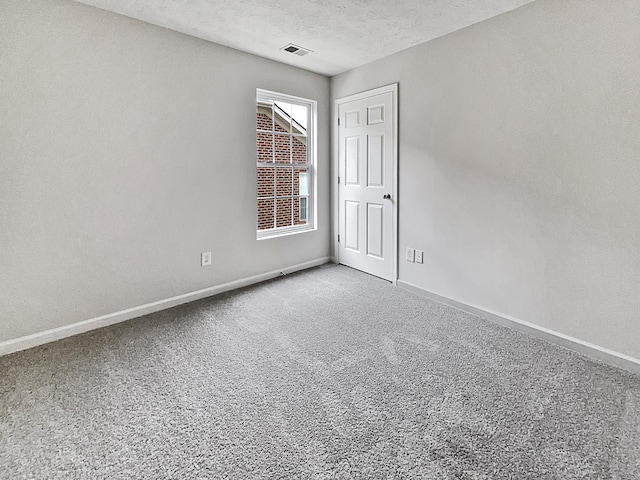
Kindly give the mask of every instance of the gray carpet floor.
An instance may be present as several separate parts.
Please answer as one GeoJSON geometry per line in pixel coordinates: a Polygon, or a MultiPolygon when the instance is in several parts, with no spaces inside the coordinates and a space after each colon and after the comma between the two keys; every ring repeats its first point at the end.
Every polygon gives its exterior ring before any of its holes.
{"type": "Polygon", "coordinates": [[[325,266],[0,358],[0,478],[5,479],[609,479],[640,479],[640,378],[492,323],[406,292],[383,281],[345,267],[325,266]]]}

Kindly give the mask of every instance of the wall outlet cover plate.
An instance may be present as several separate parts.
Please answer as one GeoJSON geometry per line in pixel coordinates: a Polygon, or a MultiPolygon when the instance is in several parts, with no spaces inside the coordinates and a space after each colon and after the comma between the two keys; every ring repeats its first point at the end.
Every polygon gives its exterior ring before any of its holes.
{"type": "Polygon", "coordinates": [[[410,262],[414,262],[415,260],[415,250],[412,248],[407,247],[406,252],[406,260],[410,262]]]}

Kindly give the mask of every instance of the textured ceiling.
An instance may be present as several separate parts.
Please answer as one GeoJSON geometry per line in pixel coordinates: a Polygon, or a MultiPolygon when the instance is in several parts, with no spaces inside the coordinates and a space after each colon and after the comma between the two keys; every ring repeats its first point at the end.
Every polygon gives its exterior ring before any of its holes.
{"type": "Polygon", "coordinates": [[[517,8],[535,0],[282,0],[76,0],[83,3],[121,14],[207,40],[327,75],[336,74],[517,8]],[[278,50],[289,42],[310,49],[314,53],[301,57],[278,50]]]}

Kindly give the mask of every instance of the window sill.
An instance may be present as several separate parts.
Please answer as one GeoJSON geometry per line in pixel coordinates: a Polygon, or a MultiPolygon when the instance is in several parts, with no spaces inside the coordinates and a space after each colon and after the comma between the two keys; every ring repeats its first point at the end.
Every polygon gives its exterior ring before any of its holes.
{"type": "Polygon", "coordinates": [[[257,232],[257,240],[263,240],[284,237],[317,230],[317,228],[311,225],[302,225],[298,227],[284,227],[265,230],[261,230],[257,232]]]}

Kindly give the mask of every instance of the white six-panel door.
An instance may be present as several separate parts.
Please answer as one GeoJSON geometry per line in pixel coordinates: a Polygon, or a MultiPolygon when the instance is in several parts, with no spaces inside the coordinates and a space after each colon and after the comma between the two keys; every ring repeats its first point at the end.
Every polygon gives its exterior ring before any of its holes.
{"type": "Polygon", "coordinates": [[[338,203],[339,230],[338,255],[340,263],[394,282],[396,257],[395,244],[395,178],[396,174],[394,109],[395,85],[392,89],[378,89],[368,94],[361,94],[338,101],[339,126],[338,169],[339,174],[338,203]]]}

